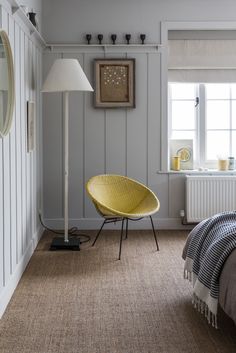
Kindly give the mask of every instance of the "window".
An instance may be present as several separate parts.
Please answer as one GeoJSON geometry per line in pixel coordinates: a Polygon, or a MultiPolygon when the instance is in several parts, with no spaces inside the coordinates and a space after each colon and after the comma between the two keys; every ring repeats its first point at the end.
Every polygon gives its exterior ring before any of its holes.
{"type": "Polygon", "coordinates": [[[216,169],[218,157],[227,158],[230,156],[236,157],[236,84],[200,84],[178,83],[171,83],[169,86],[169,139],[193,139],[194,168],[202,167],[216,169]]]}

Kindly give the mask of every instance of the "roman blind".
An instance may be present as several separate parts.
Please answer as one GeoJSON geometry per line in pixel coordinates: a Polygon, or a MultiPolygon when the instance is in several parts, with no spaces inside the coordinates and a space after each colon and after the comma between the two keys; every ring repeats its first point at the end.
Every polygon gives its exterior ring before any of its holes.
{"type": "Polygon", "coordinates": [[[169,82],[177,82],[216,83],[225,83],[236,82],[236,40],[191,40],[169,40],[168,76],[169,82]]]}

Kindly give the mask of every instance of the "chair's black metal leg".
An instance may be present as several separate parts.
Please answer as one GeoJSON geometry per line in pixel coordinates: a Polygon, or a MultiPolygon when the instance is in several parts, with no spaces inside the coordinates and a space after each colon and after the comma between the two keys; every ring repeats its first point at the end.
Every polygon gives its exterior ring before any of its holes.
{"type": "Polygon", "coordinates": [[[118,258],[120,261],[121,255],[122,243],[123,237],[123,233],[124,221],[124,217],[122,220],[121,232],[120,237],[120,241],[119,254],[119,258],[118,258]]]}
{"type": "Polygon", "coordinates": [[[92,245],[93,246],[94,246],[102,230],[104,225],[106,222],[106,221],[105,219],[100,229],[97,234],[95,239],[92,245]]]}
{"type": "Polygon", "coordinates": [[[157,251],[159,251],[158,241],[157,240],[156,233],[154,227],[153,221],[151,215],[150,218],[152,226],[154,236],[157,248],[157,251]]]}
{"type": "Polygon", "coordinates": [[[126,218],[126,234],[125,239],[129,238],[128,237],[128,218],[126,218]]]}

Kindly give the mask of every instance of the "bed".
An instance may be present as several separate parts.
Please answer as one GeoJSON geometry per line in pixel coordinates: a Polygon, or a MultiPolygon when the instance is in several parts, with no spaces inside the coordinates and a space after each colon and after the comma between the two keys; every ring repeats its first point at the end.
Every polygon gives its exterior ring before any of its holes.
{"type": "Polygon", "coordinates": [[[217,316],[218,304],[222,309],[236,324],[236,211],[234,212],[227,212],[216,215],[198,224],[190,233],[184,247],[182,256],[185,261],[185,278],[192,282],[193,286],[193,302],[196,308],[205,315],[209,322],[217,328],[217,316]]]}

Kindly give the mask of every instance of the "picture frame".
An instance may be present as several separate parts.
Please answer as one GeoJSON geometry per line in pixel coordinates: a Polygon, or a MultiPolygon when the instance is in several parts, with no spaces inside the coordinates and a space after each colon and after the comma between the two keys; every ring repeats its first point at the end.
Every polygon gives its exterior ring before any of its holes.
{"type": "Polygon", "coordinates": [[[33,101],[27,101],[27,152],[30,152],[34,150],[35,146],[35,102],[33,101]]]}
{"type": "Polygon", "coordinates": [[[170,142],[170,163],[174,157],[179,156],[180,160],[180,169],[183,170],[193,170],[193,140],[191,139],[171,139],[170,142]]]}
{"type": "Polygon", "coordinates": [[[95,86],[94,105],[97,108],[135,108],[135,59],[132,58],[128,59],[94,59],[95,82],[95,86]]]}

